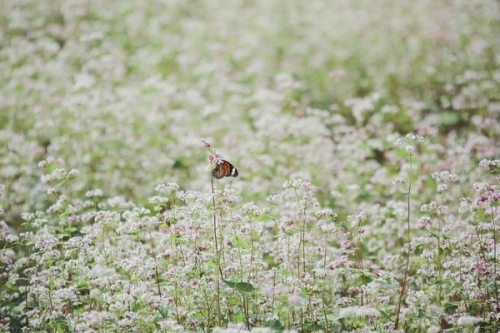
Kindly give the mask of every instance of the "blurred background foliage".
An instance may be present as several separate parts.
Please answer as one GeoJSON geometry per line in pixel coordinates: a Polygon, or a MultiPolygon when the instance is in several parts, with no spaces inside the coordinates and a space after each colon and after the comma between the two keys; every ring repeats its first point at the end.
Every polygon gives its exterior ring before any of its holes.
{"type": "Polygon", "coordinates": [[[499,133],[489,126],[480,129],[471,121],[474,116],[497,117],[500,100],[500,8],[499,1],[466,1],[426,0],[397,3],[385,0],[323,1],[201,1],[153,0],[144,2],[75,0],[67,1],[2,0],[0,16],[0,117],[0,182],[7,185],[7,210],[17,212],[46,200],[40,190],[38,162],[48,156],[62,158],[68,167],[79,169],[81,181],[69,192],[79,195],[92,188],[102,188],[107,196],[117,195],[144,202],[156,183],[175,180],[184,188],[206,189],[206,157],[198,139],[206,137],[241,169],[245,200],[262,199],[262,192],[272,194],[288,176],[298,175],[320,185],[323,204],[334,205],[330,189],[351,183],[360,177],[350,177],[334,180],[336,160],[357,157],[357,163],[370,162],[356,172],[363,178],[392,163],[385,152],[389,133],[417,132],[434,137],[435,142],[446,142],[450,133],[467,141],[465,133],[480,130],[484,136],[497,141],[499,133]],[[312,153],[320,149],[322,158],[312,153]]]}

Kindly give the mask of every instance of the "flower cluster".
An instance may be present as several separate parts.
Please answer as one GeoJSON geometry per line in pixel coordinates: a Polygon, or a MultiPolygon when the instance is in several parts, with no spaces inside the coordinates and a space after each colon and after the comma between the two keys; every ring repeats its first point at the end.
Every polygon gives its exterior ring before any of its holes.
{"type": "Polygon", "coordinates": [[[386,0],[354,2],[252,1],[72,1],[3,0],[0,18],[0,254],[0,331],[49,332],[229,332],[256,331],[297,332],[499,331],[498,265],[500,136],[498,0],[451,1],[442,7],[434,1],[395,2],[388,6],[386,0]],[[220,152],[239,165],[241,177],[208,182],[207,168],[219,178],[237,173],[220,152]]]}

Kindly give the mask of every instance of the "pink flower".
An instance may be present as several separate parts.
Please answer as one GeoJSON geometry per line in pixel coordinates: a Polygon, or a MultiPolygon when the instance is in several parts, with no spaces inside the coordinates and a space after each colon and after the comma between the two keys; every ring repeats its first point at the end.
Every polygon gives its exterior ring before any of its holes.
{"type": "Polygon", "coordinates": [[[211,143],[205,139],[203,138],[202,137],[201,141],[205,148],[209,148],[211,147],[211,143]]]}
{"type": "Polygon", "coordinates": [[[301,299],[300,295],[296,294],[293,294],[289,296],[288,299],[289,304],[293,306],[296,306],[300,304],[301,299]]]}

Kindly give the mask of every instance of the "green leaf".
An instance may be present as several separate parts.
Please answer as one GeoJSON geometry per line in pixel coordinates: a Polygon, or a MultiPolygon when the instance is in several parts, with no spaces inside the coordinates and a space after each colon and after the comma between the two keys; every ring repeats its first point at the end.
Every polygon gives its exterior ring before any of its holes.
{"type": "Polygon", "coordinates": [[[244,282],[240,282],[236,284],[236,289],[240,291],[240,292],[249,293],[253,291],[255,289],[252,284],[244,282]]]}
{"type": "Polygon", "coordinates": [[[186,240],[183,239],[182,236],[178,235],[171,235],[171,237],[177,245],[178,244],[186,244],[186,240]]]}
{"type": "Polygon", "coordinates": [[[324,327],[323,326],[319,324],[320,323],[316,321],[314,322],[306,321],[304,324],[304,329],[311,331],[315,331],[313,332],[319,331],[323,331],[324,329],[324,327]]]}
{"type": "Polygon", "coordinates": [[[159,309],[160,314],[164,320],[165,319],[166,319],[168,315],[168,307],[164,307],[159,309]]]}
{"type": "Polygon", "coordinates": [[[386,313],[384,311],[380,310],[380,314],[383,315],[381,316],[390,322],[392,322],[392,318],[386,313]]]}
{"type": "Polygon", "coordinates": [[[267,327],[273,330],[278,332],[282,332],[284,329],[284,327],[279,320],[271,320],[266,322],[265,327],[267,327]]]}
{"type": "Polygon", "coordinates": [[[446,314],[451,314],[455,313],[459,306],[459,303],[457,302],[444,302],[443,307],[446,314]]]}
{"type": "Polygon", "coordinates": [[[243,293],[249,293],[253,291],[255,289],[252,284],[245,282],[233,282],[228,280],[222,279],[225,284],[229,286],[229,287],[237,290],[243,293]]]}
{"type": "Polygon", "coordinates": [[[248,244],[240,237],[236,235],[235,234],[234,239],[235,243],[238,248],[248,249],[250,248],[248,244]]]}

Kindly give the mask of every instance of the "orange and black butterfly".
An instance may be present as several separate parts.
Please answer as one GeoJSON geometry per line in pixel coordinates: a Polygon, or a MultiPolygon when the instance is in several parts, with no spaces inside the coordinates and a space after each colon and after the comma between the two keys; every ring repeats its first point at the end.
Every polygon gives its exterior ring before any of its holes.
{"type": "Polygon", "coordinates": [[[222,163],[216,165],[215,169],[212,172],[212,176],[217,179],[220,179],[224,177],[237,177],[239,173],[235,166],[229,162],[225,160],[222,160],[222,163]]]}

